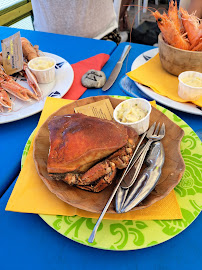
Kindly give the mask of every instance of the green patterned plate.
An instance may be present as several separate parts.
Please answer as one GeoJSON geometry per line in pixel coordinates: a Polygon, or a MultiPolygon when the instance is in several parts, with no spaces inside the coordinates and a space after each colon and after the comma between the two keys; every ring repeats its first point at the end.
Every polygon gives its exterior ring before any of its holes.
{"type": "MultiPolygon", "coordinates": [[[[103,220],[97,232],[95,240],[93,244],[88,244],[88,239],[97,220],[95,219],[87,218],[76,216],[66,216],[40,215],[41,218],[51,227],[61,234],[70,239],[85,245],[101,249],[112,250],[135,250],[153,246],[166,241],[175,236],[187,228],[200,213],[202,206],[202,164],[201,160],[202,154],[202,148],[201,141],[191,128],[182,120],[170,111],[162,107],[157,106],[158,109],[184,130],[185,134],[181,143],[181,152],[186,165],[185,172],[180,182],[175,189],[176,196],[182,212],[183,219],[179,220],[168,220],[141,221],[121,220],[123,221],[109,220],[103,220]]],[[[33,135],[32,133],[25,147],[22,158],[22,163],[23,165],[27,155],[33,135]]],[[[113,96],[116,98],[120,98],[119,96],[113,96]]],[[[123,99],[127,97],[120,97],[123,99]]]]}

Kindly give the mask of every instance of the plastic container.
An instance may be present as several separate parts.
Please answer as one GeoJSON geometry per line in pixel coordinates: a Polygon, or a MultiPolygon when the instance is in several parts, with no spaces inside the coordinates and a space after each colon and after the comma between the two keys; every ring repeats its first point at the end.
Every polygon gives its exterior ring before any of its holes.
{"type": "Polygon", "coordinates": [[[41,84],[49,83],[53,81],[54,81],[55,77],[55,67],[56,63],[55,59],[54,59],[50,57],[38,57],[29,61],[28,66],[31,71],[36,77],[38,83],[43,83],[41,84]],[[45,69],[40,69],[39,61],[40,62],[41,61],[49,63],[52,62],[53,64],[52,66],[45,69]],[[34,68],[32,67],[35,66],[34,68]]]}
{"type": "MultiPolygon", "coordinates": [[[[120,124],[134,128],[136,132],[140,135],[146,131],[149,127],[150,116],[151,112],[151,105],[147,100],[140,98],[131,98],[133,99],[129,99],[122,102],[116,107],[113,113],[113,116],[116,122],[120,123],[120,124]],[[141,119],[137,121],[131,122],[123,122],[119,120],[117,116],[118,112],[118,111],[122,110],[122,107],[123,103],[125,105],[132,106],[130,105],[136,106],[140,109],[146,112],[146,115],[141,119]]],[[[134,108],[134,110],[134,115],[136,112],[134,108]]]]}
{"type": "Polygon", "coordinates": [[[181,73],[178,78],[179,79],[178,92],[179,97],[180,97],[185,100],[198,100],[202,95],[202,86],[197,87],[195,86],[190,85],[190,83],[193,83],[194,79],[198,79],[199,78],[202,84],[202,73],[193,71],[187,71],[181,73]],[[190,82],[186,82],[182,81],[185,79],[190,82]]]}

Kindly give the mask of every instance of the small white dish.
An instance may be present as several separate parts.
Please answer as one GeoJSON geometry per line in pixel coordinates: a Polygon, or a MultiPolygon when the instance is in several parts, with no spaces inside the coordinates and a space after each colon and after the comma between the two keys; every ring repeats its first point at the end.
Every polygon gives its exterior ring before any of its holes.
{"type": "Polygon", "coordinates": [[[43,83],[41,84],[50,83],[55,80],[55,67],[56,63],[55,59],[54,59],[50,57],[38,57],[29,61],[28,66],[31,71],[36,77],[38,83],[43,83]],[[49,67],[45,69],[40,69],[40,65],[49,64],[47,63],[52,63],[51,67],[49,67]]]}
{"type": "Polygon", "coordinates": [[[198,100],[202,95],[202,86],[197,87],[191,85],[191,81],[193,84],[193,81],[199,79],[202,83],[202,73],[193,71],[185,71],[187,72],[182,72],[178,77],[179,81],[178,90],[178,96],[185,100],[198,100]],[[184,81],[185,80],[187,81],[184,81]]]}
{"type": "MultiPolygon", "coordinates": [[[[133,99],[129,99],[122,102],[114,109],[113,116],[116,122],[117,122],[120,124],[134,128],[135,130],[138,134],[139,135],[143,134],[149,127],[149,123],[151,110],[151,105],[146,99],[140,98],[131,98],[133,99]],[[118,112],[124,107],[121,107],[126,105],[131,106],[136,106],[140,109],[144,111],[146,115],[141,119],[137,121],[131,122],[122,122],[118,117],[118,112]]],[[[135,114],[135,110],[133,113],[135,114]]]]}

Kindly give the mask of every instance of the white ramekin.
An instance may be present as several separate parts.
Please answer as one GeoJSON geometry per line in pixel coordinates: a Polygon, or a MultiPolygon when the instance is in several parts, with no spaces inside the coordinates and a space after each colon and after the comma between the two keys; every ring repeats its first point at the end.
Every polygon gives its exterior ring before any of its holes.
{"type": "Polygon", "coordinates": [[[202,87],[198,87],[190,86],[183,82],[182,79],[183,79],[187,77],[193,78],[196,77],[200,77],[202,81],[202,73],[193,71],[185,71],[187,72],[182,72],[178,77],[179,81],[178,90],[178,94],[182,99],[191,101],[194,100],[198,100],[202,95],[202,87]]]}
{"type": "Polygon", "coordinates": [[[51,58],[52,57],[38,57],[29,61],[28,66],[31,71],[36,77],[38,83],[42,83],[43,84],[52,82],[55,78],[55,67],[56,63],[55,59],[51,58]],[[36,61],[38,61],[39,58],[43,58],[44,60],[51,61],[55,64],[53,66],[47,69],[41,70],[34,69],[30,67],[30,63],[31,64],[36,61]]]}
{"type": "Polygon", "coordinates": [[[113,116],[116,122],[120,123],[120,124],[134,128],[136,132],[140,135],[146,131],[149,127],[150,116],[151,112],[151,105],[147,100],[140,98],[130,98],[132,99],[128,99],[122,102],[114,109],[113,116]],[[136,104],[141,108],[147,111],[147,115],[145,117],[138,121],[131,123],[124,123],[119,121],[117,117],[117,112],[121,107],[123,103],[129,103],[136,104]]]}

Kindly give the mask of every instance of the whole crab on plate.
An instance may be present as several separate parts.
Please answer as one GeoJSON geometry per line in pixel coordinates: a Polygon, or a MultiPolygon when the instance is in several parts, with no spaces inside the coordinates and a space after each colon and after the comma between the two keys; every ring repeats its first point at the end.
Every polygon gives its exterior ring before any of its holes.
{"type": "Polygon", "coordinates": [[[134,129],[129,127],[126,127],[113,121],[86,116],[78,113],[76,114],[69,114],[61,116],[56,116],[47,124],[50,132],[50,147],[47,164],[47,169],[50,176],[53,180],[63,181],[71,185],[75,185],[82,189],[95,192],[99,192],[111,184],[116,174],[117,169],[122,169],[127,166],[132,155],[138,135],[134,129]]]}
{"type": "MultiPolygon", "coordinates": [[[[92,137],[89,144],[83,138],[84,130],[78,133],[78,138],[74,140],[75,125],[79,126],[77,121],[74,126],[74,121],[69,120],[65,123],[57,131],[57,119],[65,122],[64,115],[71,115],[66,117],[71,119],[72,114],[79,118],[81,123],[84,116],[81,117],[74,113],[74,107],[82,106],[105,99],[109,99],[114,109],[123,100],[110,97],[111,96],[100,96],[82,99],[64,106],[49,116],[41,126],[36,135],[33,146],[33,157],[37,173],[48,189],[60,199],[70,205],[88,211],[100,214],[113,191],[122,171],[123,170],[117,169],[120,162],[125,168],[128,159],[133,151],[133,147],[138,143],[139,137],[134,132],[132,133],[127,129],[124,130],[120,129],[120,134],[114,134],[115,128],[112,123],[107,124],[106,135],[103,132],[99,134],[98,124],[92,129],[92,125],[86,130],[92,137]],[[62,170],[65,145],[66,142],[61,143],[63,136],[71,142],[65,162],[69,161],[69,166],[67,171],[62,170]],[[88,155],[84,155],[78,154],[80,149],[83,153],[87,150],[88,146],[94,150],[88,155]],[[99,148],[101,139],[106,144],[103,149],[99,148]],[[52,164],[58,168],[61,166],[60,170],[54,172],[52,164]],[[105,188],[100,192],[88,192],[95,190],[99,191],[100,188],[105,188]],[[51,157],[56,158],[55,163],[50,161],[51,157]],[[114,166],[116,159],[120,161],[114,166]],[[117,171],[114,177],[115,166],[117,171]],[[113,139],[108,141],[110,135],[113,139]],[[54,150],[57,149],[55,157],[54,150]],[[50,129],[52,134],[50,137],[50,129]],[[66,130],[66,134],[62,132],[66,130]],[[131,135],[133,139],[131,143],[131,135]],[[130,145],[127,144],[130,140],[130,145]],[[99,154],[98,158],[95,156],[99,154]]],[[[173,122],[161,112],[153,107],[151,114],[151,123],[157,121],[162,124],[164,122],[167,128],[167,135],[162,141],[165,152],[165,161],[161,176],[154,190],[138,205],[132,211],[145,208],[160,200],[170,193],[179,182],[185,169],[183,160],[180,151],[180,143],[184,133],[182,129],[173,122]]],[[[108,213],[116,213],[113,200],[108,209],[108,213]]],[[[95,120],[101,123],[103,119],[95,120]]]]}

